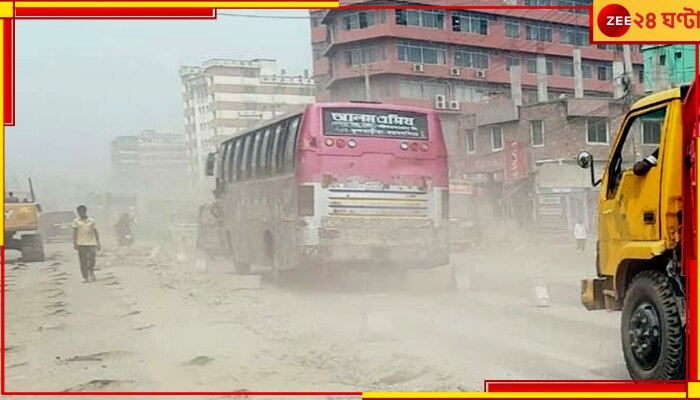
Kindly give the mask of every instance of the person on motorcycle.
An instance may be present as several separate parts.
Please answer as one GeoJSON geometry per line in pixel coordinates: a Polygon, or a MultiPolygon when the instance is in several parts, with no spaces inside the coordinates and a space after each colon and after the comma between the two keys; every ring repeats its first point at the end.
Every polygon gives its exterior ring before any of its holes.
{"type": "Polygon", "coordinates": [[[127,246],[133,243],[132,228],[132,223],[131,216],[127,213],[121,214],[121,216],[115,226],[116,234],[117,232],[118,241],[120,246],[127,246]]]}

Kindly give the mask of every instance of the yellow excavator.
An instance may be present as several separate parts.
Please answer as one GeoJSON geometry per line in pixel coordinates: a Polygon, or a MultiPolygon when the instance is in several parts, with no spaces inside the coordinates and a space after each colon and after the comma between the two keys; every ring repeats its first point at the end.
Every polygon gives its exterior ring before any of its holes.
{"type": "Polygon", "coordinates": [[[41,206],[37,203],[31,179],[29,179],[29,192],[8,192],[5,197],[4,212],[4,243],[5,249],[12,250],[19,250],[22,254],[22,260],[28,262],[33,262],[44,261],[45,258],[43,240],[39,231],[39,215],[41,212],[41,206]]]}

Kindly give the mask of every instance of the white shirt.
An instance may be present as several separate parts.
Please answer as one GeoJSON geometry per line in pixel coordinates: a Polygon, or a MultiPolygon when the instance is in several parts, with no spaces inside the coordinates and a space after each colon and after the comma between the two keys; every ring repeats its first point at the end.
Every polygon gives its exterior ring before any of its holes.
{"type": "Polygon", "coordinates": [[[587,237],[587,232],[586,227],[585,225],[581,223],[577,223],[574,228],[574,234],[576,239],[586,239],[587,237]]]}
{"type": "Polygon", "coordinates": [[[89,217],[84,220],[80,218],[76,218],[73,223],[73,228],[77,230],[76,240],[76,244],[80,246],[94,246],[98,245],[95,225],[95,221],[89,217]]]}

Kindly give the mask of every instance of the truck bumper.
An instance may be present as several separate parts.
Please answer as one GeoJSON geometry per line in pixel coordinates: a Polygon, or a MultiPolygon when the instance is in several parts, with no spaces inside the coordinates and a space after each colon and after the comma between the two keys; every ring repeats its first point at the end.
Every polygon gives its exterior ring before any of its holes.
{"type": "Polygon", "coordinates": [[[604,279],[592,278],[594,279],[585,279],[581,281],[581,302],[588,311],[606,309],[604,294],[604,284],[606,280],[604,279]]]}

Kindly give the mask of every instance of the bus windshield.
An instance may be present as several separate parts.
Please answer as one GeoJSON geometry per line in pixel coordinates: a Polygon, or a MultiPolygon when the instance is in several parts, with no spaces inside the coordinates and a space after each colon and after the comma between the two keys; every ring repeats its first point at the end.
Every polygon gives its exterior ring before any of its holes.
{"type": "Polygon", "coordinates": [[[378,109],[348,108],[325,108],[323,112],[323,122],[324,134],[328,136],[355,136],[389,138],[423,140],[428,140],[427,115],[419,113],[378,109]]]}

